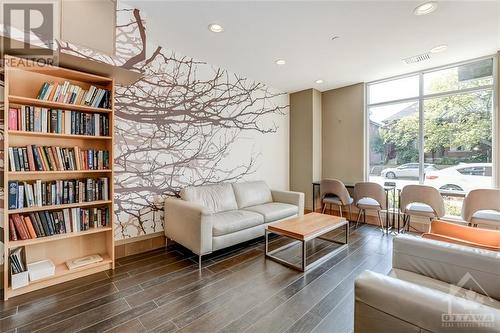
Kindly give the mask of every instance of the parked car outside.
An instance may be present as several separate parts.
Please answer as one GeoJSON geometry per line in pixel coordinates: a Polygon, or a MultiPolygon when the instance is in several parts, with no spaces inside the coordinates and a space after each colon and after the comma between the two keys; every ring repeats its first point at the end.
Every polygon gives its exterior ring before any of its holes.
{"type": "Polygon", "coordinates": [[[490,188],[492,185],[492,163],[461,163],[461,164],[443,169],[426,173],[424,184],[427,185],[432,186],[438,189],[447,191],[468,192],[473,189],[482,188],[490,188]]]}
{"type": "MultiPolygon", "coordinates": [[[[389,179],[404,178],[414,178],[419,179],[419,163],[407,163],[394,168],[387,168],[381,171],[381,176],[389,179]]],[[[434,164],[426,163],[424,165],[424,172],[425,174],[429,171],[437,170],[434,164]]]]}

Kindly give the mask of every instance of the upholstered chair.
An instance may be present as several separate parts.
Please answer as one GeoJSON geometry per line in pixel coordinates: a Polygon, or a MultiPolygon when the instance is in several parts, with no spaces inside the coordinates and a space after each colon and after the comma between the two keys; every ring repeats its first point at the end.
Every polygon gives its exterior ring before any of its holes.
{"type": "Polygon", "coordinates": [[[335,179],[323,179],[320,183],[320,195],[322,202],[323,207],[322,212],[324,213],[326,209],[326,205],[330,205],[329,206],[331,210],[331,204],[339,207],[340,216],[343,216],[342,210],[344,206],[348,206],[349,216],[349,220],[351,217],[351,205],[354,201],[344,184],[340,181],[335,179]]]}
{"type": "Polygon", "coordinates": [[[464,200],[462,208],[462,218],[471,226],[486,225],[496,227],[500,227],[500,190],[496,189],[477,189],[469,192],[464,200]]]}
{"type": "Polygon", "coordinates": [[[401,212],[403,215],[404,224],[403,229],[406,227],[409,232],[410,226],[410,222],[411,216],[416,216],[429,218],[430,221],[441,218],[445,215],[444,201],[441,195],[437,189],[433,187],[424,185],[407,185],[401,190],[400,203],[401,212]]]}
{"type": "Polygon", "coordinates": [[[382,219],[380,213],[382,210],[387,208],[387,202],[385,192],[383,188],[380,184],[372,182],[359,182],[355,184],[354,191],[354,199],[355,205],[358,209],[358,214],[356,222],[356,227],[357,227],[362,213],[364,217],[364,221],[366,224],[366,211],[369,210],[376,211],[378,216],[379,223],[382,230],[384,230],[382,219]]]}

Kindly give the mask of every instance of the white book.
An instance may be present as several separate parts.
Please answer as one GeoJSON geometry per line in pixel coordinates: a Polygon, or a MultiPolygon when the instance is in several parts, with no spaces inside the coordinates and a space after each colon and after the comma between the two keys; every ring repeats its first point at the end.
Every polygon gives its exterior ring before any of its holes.
{"type": "Polygon", "coordinates": [[[11,147],[8,148],[9,158],[9,162],[11,170],[12,171],[17,171],[15,166],[14,153],[13,148],[11,147]]]}
{"type": "Polygon", "coordinates": [[[35,107],[34,110],[34,131],[37,132],[41,132],[41,108],[37,107],[35,107]]]}
{"type": "Polygon", "coordinates": [[[92,98],[94,95],[97,88],[95,86],[91,86],[89,89],[89,91],[85,103],[87,105],[91,105],[93,100],[92,98]]]}
{"type": "Polygon", "coordinates": [[[65,228],[67,233],[74,231],[73,229],[72,231],[71,221],[70,210],[68,209],[63,209],[63,213],[65,228]]]}
{"type": "Polygon", "coordinates": [[[71,127],[72,111],[64,111],[64,120],[65,134],[72,134],[71,131],[71,127]]]}
{"type": "Polygon", "coordinates": [[[19,208],[23,208],[24,206],[24,197],[25,193],[24,189],[24,185],[19,184],[18,187],[18,206],[19,208]]]}
{"type": "Polygon", "coordinates": [[[66,95],[67,92],[69,87],[69,81],[65,81],[61,90],[60,94],[60,98],[57,100],[60,102],[64,102],[66,95]]]}
{"type": "Polygon", "coordinates": [[[36,180],[37,195],[36,200],[37,198],[37,206],[42,206],[42,187],[41,180],[36,180]]]}
{"type": "Polygon", "coordinates": [[[42,108],[41,111],[40,119],[41,125],[41,132],[46,133],[47,133],[47,110],[46,108],[42,108]]]}
{"type": "Polygon", "coordinates": [[[95,136],[99,136],[100,134],[100,118],[98,114],[94,114],[94,134],[95,136]]]}
{"type": "Polygon", "coordinates": [[[21,130],[24,131],[26,130],[26,106],[23,106],[21,109],[21,130]]]}
{"type": "Polygon", "coordinates": [[[55,93],[52,99],[52,101],[57,101],[58,98],[60,94],[62,86],[58,84],[57,84],[55,93]]]}

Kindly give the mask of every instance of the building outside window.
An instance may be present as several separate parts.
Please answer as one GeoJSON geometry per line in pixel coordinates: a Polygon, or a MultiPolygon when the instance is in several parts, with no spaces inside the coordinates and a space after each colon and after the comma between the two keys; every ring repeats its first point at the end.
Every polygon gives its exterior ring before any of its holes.
{"type": "Polygon", "coordinates": [[[367,122],[368,171],[369,179],[382,184],[387,181],[394,181],[399,189],[408,184],[427,184],[440,190],[445,198],[447,215],[460,216],[464,193],[476,188],[488,188],[493,186],[494,117],[494,72],[495,58],[489,57],[482,59],[420,72],[396,78],[368,83],[367,88],[367,122]]]}

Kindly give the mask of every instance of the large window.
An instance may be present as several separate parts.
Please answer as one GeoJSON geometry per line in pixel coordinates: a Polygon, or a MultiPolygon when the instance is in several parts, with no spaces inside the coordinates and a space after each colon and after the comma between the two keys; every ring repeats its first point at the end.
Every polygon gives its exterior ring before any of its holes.
{"type": "Polygon", "coordinates": [[[487,58],[452,66],[444,67],[387,80],[374,82],[367,85],[368,139],[368,172],[370,181],[380,182],[395,181],[398,188],[411,183],[419,183],[434,186],[447,196],[446,204],[447,215],[460,215],[461,205],[460,196],[475,188],[487,188],[493,186],[493,136],[494,58],[487,58]]]}

